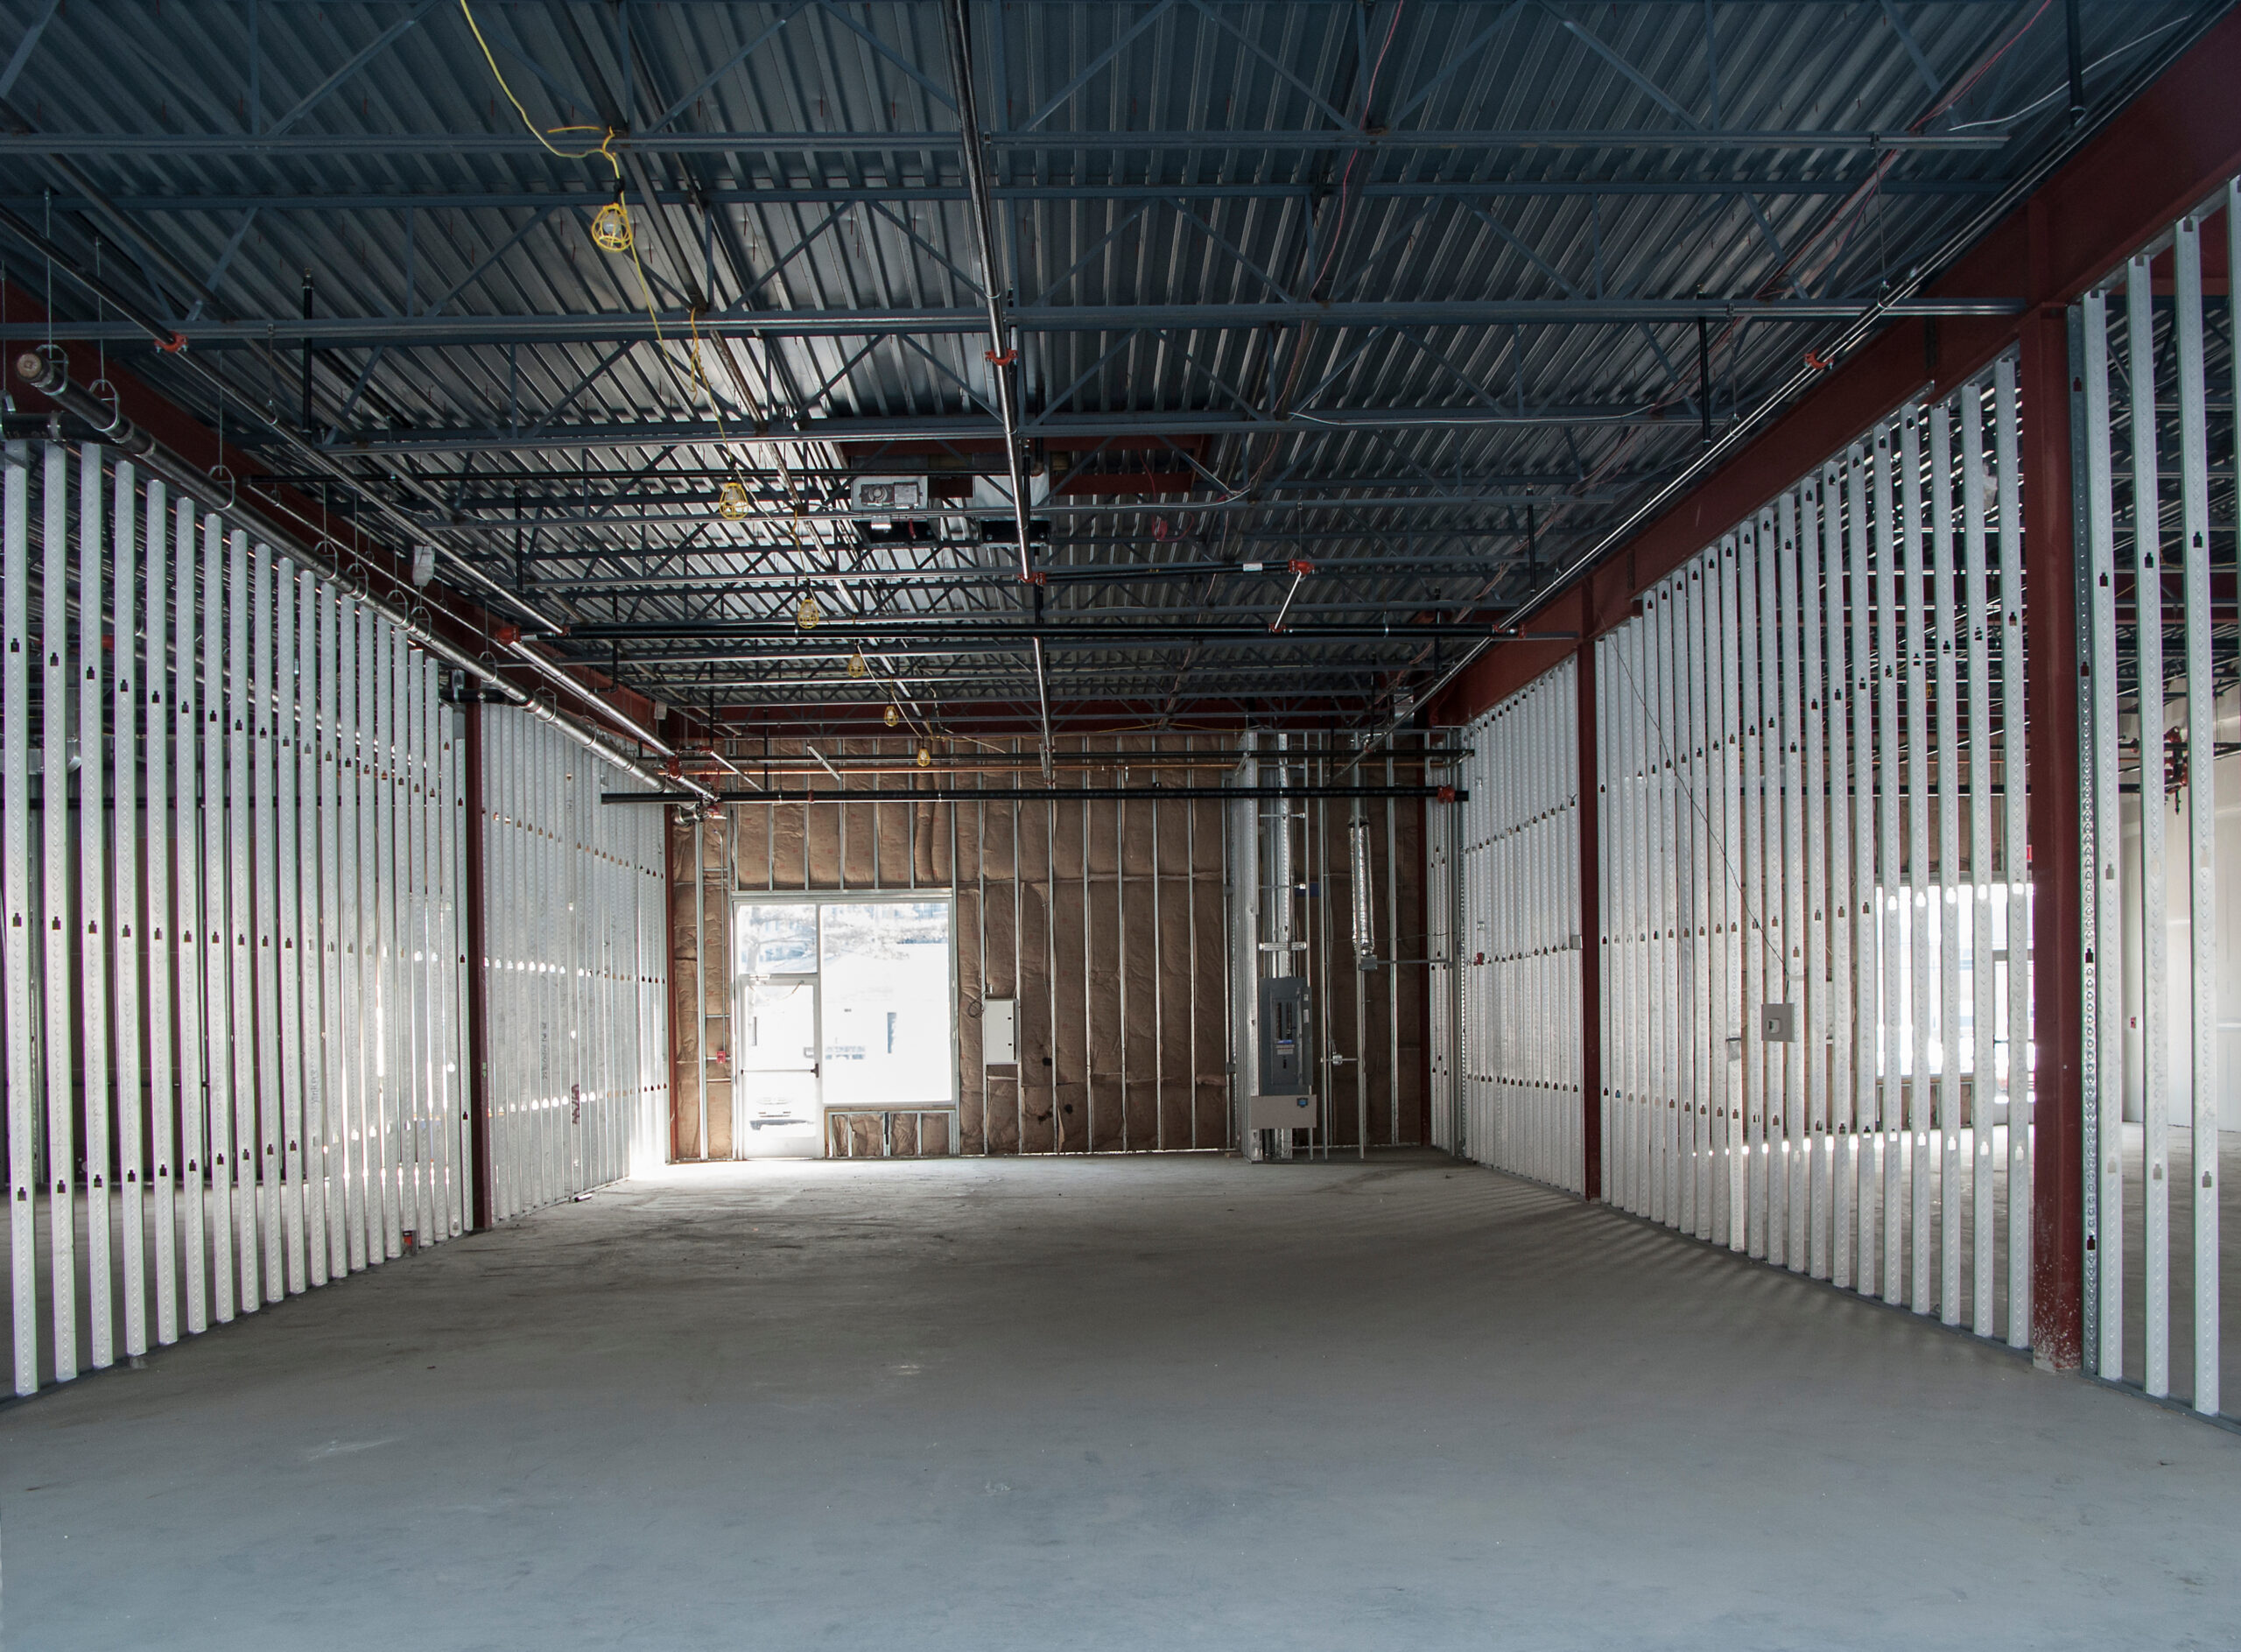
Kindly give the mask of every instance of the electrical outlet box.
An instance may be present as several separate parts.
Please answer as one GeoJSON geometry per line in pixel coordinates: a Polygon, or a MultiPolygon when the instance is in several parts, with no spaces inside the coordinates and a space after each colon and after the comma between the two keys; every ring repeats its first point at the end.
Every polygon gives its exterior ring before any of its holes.
{"type": "Polygon", "coordinates": [[[1769,1044],[1795,1042],[1797,1037],[1796,1007],[1792,1003],[1761,1005],[1761,1034],[1763,1041],[1769,1044]]]}
{"type": "Polygon", "coordinates": [[[1307,1042],[1309,995],[1304,977],[1267,978],[1260,982],[1259,1025],[1260,1078],[1257,1093],[1267,1096],[1295,1096],[1306,1094],[1310,1087],[1307,1042]]]}
{"type": "Polygon", "coordinates": [[[983,1001],[981,1018],[984,1067],[1016,1065],[1016,1000],[988,998],[983,1001]]]}

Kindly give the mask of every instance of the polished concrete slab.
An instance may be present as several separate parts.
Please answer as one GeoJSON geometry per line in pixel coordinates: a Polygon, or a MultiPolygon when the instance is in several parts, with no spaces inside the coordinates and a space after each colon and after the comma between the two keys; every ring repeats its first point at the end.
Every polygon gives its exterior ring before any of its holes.
{"type": "Polygon", "coordinates": [[[2241,1624],[2241,1438],[1916,1319],[1720,1254],[1485,1170],[1409,1153],[1356,1163],[1249,1166],[1221,1159],[782,1163],[679,1168],[446,1247],[0,1413],[0,1602],[9,1648],[1291,1648],[2226,1647],[2241,1624]]]}

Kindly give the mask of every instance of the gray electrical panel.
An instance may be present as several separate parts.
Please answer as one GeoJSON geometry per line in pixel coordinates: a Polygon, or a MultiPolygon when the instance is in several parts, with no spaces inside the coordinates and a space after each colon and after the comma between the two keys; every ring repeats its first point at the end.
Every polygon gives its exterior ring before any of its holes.
{"type": "Polygon", "coordinates": [[[1303,1095],[1310,1093],[1310,1081],[1306,1035],[1309,1001],[1306,979],[1296,976],[1261,980],[1260,985],[1259,1051],[1260,1056],[1259,1093],[1265,1095],[1303,1095]]]}

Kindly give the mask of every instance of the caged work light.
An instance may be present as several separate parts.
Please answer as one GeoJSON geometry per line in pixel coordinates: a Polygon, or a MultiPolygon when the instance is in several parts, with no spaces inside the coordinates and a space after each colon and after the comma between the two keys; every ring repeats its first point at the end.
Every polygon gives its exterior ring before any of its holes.
{"type": "Polygon", "coordinates": [[[626,205],[618,198],[602,206],[594,215],[590,227],[591,239],[602,250],[614,255],[631,251],[634,242],[633,227],[626,205]]]}

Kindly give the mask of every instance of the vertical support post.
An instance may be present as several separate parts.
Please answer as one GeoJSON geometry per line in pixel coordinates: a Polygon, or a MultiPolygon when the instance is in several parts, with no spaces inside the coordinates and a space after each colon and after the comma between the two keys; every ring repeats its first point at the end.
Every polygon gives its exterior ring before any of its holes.
{"type": "MultiPolygon", "coordinates": [[[[79,497],[80,547],[75,664],[81,738],[78,833],[79,1030],[82,1040],[81,1098],[85,1166],[82,1177],[87,1214],[86,1278],[90,1368],[105,1368],[114,1363],[115,1307],[112,1267],[110,1115],[115,1101],[110,1082],[106,854],[102,777],[106,699],[102,559],[104,487],[99,448],[81,450],[79,497]]],[[[43,806],[60,812],[65,803],[66,772],[58,767],[42,775],[43,806]]],[[[60,995],[62,977],[49,976],[49,990],[60,995]]],[[[64,712],[59,700],[49,705],[54,714],[64,712]]]]}
{"type": "Polygon", "coordinates": [[[2219,1259],[2217,1168],[2219,1107],[2216,910],[2215,882],[2216,793],[2214,733],[2213,628],[2202,279],[2199,221],[2188,217],[2174,230],[2175,338],[2181,411],[2181,517],[2185,627],[2186,746],[2188,756],[2187,807],[2190,934],[2190,1202],[2193,1217],[2194,1407],[2207,1417],[2220,1409],[2219,1259]]]}
{"type": "Polygon", "coordinates": [[[70,933],[64,928],[68,905],[67,781],[68,592],[67,450],[52,440],[44,449],[42,567],[41,826],[44,853],[44,980],[46,994],[43,1054],[46,1115],[44,1156],[48,1206],[53,1374],[57,1382],[78,1375],[74,1196],[75,1121],[73,1106],[74,1029],[69,1019],[70,933]]]}
{"type": "MultiPolygon", "coordinates": [[[[693,1004],[697,1156],[704,1161],[711,1157],[708,1124],[706,967],[706,828],[697,812],[688,812],[687,822],[692,840],[692,911],[694,968],[693,1004]]],[[[840,826],[840,875],[845,889],[845,807],[839,809],[840,826]]],[[[804,864],[806,868],[808,835],[804,826],[804,864]]]]}
{"type": "MultiPolygon", "coordinates": [[[[1394,799],[1389,795],[1385,800],[1385,861],[1388,935],[1386,977],[1387,1008],[1388,1065],[1387,1068],[1388,1145],[1400,1146],[1400,1009],[1398,960],[1402,951],[1398,892],[1396,811],[1394,799]]],[[[1394,784],[1394,765],[1389,743],[1385,765],[1385,783],[1389,791],[1394,784]]]]}
{"type": "MultiPolygon", "coordinates": [[[[2020,328],[2020,392],[2025,408],[2023,473],[2031,480],[2022,502],[2025,565],[2023,615],[2030,668],[2027,685],[2030,903],[2028,920],[2036,1052],[2028,1109],[2011,1104],[2011,1128],[2031,1128],[2032,1224],[2031,1341],[2037,1361],[2056,1369],[2074,1369],[2080,1364],[2083,1334],[2082,1065],[2084,1012],[2081,987],[2078,654],[2073,580],[2075,549],[2069,352],[2064,310],[2045,306],[2025,318],[2020,328]]],[[[2026,940],[2010,927],[2011,958],[2026,940]]]]}
{"type": "Polygon", "coordinates": [[[1590,1203],[1601,1199],[1603,1064],[1601,968],[1600,775],[1595,644],[1584,639],[1575,656],[1578,870],[1577,881],[1580,993],[1579,1049],[1583,1195],[1590,1203]]]}
{"type": "Polygon", "coordinates": [[[2079,305],[2072,374],[2085,531],[2076,586],[2088,619],[2081,620],[2081,735],[2088,786],[2081,799],[2087,833],[2081,843],[2081,922],[2088,929],[2082,998],[2095,1008],[2095,1030],[2081,1045],[2082,1160],[2092,1168],[2084,1180],[2083,1316],[2093,1343],[2094,1374],[2118,1379],[2123,1371],[2122,1159],[2100,1147],[2122,1142],[2124,1017],[2119,864],[2121,849],[2113,485],[2107,293],[2099,290],[2084,295],[2079,305]]]}
{"type": "Polygon", "coordinates": [[[492,1151],[488,1065],[486,906],[486,814],[484,805],[483,708],[478,699],[467,699],[464,706],[465,781],[465,889],[467,972],[466,1047],[471,1164],[472,1226],[478,1230],[492,1225],[495,1199],[495,1167],[492,1151]]]}

